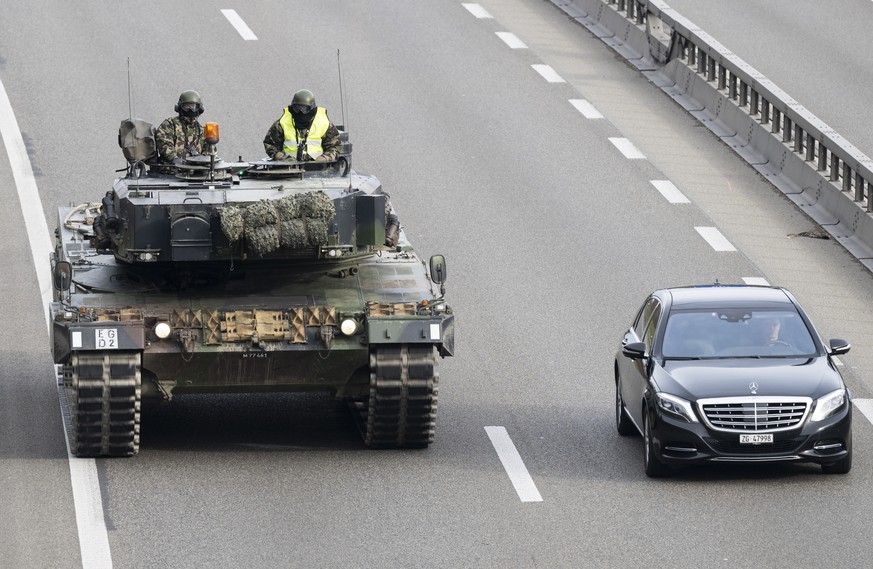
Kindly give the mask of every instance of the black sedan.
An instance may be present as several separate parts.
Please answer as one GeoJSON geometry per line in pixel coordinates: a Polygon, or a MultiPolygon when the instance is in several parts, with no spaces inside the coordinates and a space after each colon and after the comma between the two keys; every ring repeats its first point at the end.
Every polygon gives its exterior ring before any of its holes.
{"type": "Polygon", "coordinates": [[[640,309],[632,326],[626,331],[615,360],[615,421],[619,435],[643,434],[645,473],[652,478],[669,474],[672,467],[718,461],[741,462],[804,461],[817,462],[825,473],[848,473],[852,466],[851,397],[831,356],[847,353],[851,347],[846,340],[831,339],[826,347],[802,308],[788,290],[772,287],[715,285],[664,289],[650,294],[640,309]]]}

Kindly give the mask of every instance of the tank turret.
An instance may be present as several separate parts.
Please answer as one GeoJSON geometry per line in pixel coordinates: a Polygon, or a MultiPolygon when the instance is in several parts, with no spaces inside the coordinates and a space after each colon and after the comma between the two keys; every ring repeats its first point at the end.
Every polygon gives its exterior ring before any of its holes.
{"type": "MultiPolygon", "coordinates": [[[[280,161],[226,162],[216,157],[217,124],[214,139],[207,138],[211,152],[166,164],[155,164],[153,139],[150,126],[142,121],[124,121],[118,137],[128,162],[127,176],[118,180],[102,200],[100,213],[93,221],[92,245],[100,251],[111,252],[118,261],[129,264],[152,263],[193,263],[259,260],[319,263],[345,263],[369,255],[385,245],[386,229],[391,240],[395,240],[398,223],[376,178],[350,174],[351,146],[342,132],[343,152],[335,163],[280,161]]],[[[214,123],[207,123],[207,134],[214,123]]]]}

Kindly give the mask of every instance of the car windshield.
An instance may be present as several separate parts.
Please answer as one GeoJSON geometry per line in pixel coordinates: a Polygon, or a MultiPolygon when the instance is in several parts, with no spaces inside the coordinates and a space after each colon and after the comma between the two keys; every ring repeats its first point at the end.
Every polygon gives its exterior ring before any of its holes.
{"type": "Polygon", "coordinates": [[[667,358],[769,357],[811,357],[816,353],[815,344],[809,331],[797,311],[792,308],[779,310],[733,308],[727,309],[673,310],[667,322],[662,345],[663,356],[667,358]]]}

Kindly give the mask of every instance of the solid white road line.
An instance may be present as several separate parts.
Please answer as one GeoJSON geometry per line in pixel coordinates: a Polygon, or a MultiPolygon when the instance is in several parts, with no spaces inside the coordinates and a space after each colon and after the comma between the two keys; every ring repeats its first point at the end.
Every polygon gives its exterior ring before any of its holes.
{"type": "Polygon", "coordinates": [[[707,242],[715,251],[723,252],[726,251],[736,251],[736,249],[720,232],[716,227],[695,227],[695,229],[707,242]]]}
{"type": "Polygon", "coordinates": [[[840,366],[844,366],[845,364],[837,357],[839,356],[831,356],[832,360],[834,361],[835,365],[840,366]]]}
{"type": "MultiPolygon", "coordinates": [[[[30,244],[47,325],[50,326],[48,305],[52,298],[49,255],[52,250],[50,236],[30,161],[10,101],[1,80],[0,82],[0,131],[8,156],[22,210],[22,216],[30,244]]],[[[95,459],[75,459],[68,452],[68,458],[83,569],[111,569],[112,564],[95,459]]],[[[52,376],[51,381],[55,382],[56,378],[52,376]]]]}
{"type": "Polygon", "coordinates": [[[500,426],[486,426],[485,429],[518,495],[522,502],[539,502],[544,501],[523,462],[515,446],[504,427],[500,426]]]}
{"type": "Polygon", "coordinates": [[[570,99],[569,101],[585,118],[592,119],[603,119],[604,117],[591,103],[583,99],[570,99]]]}
{"type": "Polygon", "coordinates": [[[50,256],[53,248],[29,157],[7,94],[1,80],[0,82],[0,130],[8,156],[22,211],[22,218],[24,222],[34,262],[44,315],[48,331],[50,324],[48,306],[53,297],[50,273],[50,256]]]}
{"type": "Polygon", "coordinates": [[[462,6],[468,10],[471,14],[477,18],[481,19],[486,18],[493,18],[483,7],[476,3],[462,3],[462,6]]]}
{"type": "Polygon", "coordinates": [[[644,154],[636,148],[630,140],[626,138],[614,137],[610,137],[609,141],[618,148],[621,153],[628,159],[644,159],[646,158],[644,154]]]}
{"type": "Polygon", "coordinates": [[[666,199],[671,203],[677,204],[684,203],[690,203],[690,201],[672,182],[665,180],[651,180],[650,182],[662,195],[666,199]]]}
{"type": "Polygon", "coordinates": [[[565,83],[565,81],[551,66],[543,64],[533,64],[532,67],[546,80],[551,83],[565,83]]]}
{"type": "Polygon", "coordinates": [[[510,48],[515,49],[527,49],[528,47],[525,43],[520,40],[516,35],[510,32],[495,32],[497,36],[507,44],[510,48]]]}
{"type": "Polygon", "coordinates": [[[860,410],[865,417],[873,424],[873,399],[853,399],[853,402],[858,410],[860,410]]]}
{"type": "Polygon", "coordinates": [[[747,285],[762,286],[770,286],[769,282],[765,278],[759,277],[742,277],[742,279],[747,285]]]}
{"type": "Polygon", "coordinates": [[[221,9],[222,13],[230,23],[238,32],[244,40],[249,41],[257,40],[257,37],[237,13],[234,9],[221,9]]]}

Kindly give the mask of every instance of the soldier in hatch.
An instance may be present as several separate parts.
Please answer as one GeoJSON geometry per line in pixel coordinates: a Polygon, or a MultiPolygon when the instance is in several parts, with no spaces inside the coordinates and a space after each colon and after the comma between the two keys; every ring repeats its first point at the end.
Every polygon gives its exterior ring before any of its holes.
{"type": "Polygon", "coordinates": [[[263,141],[265,149],[269,157],[275,160],[319,161],[330,162],[337,159],[341,144],[338,130],[328,118],[326,110],[322,107],[317,107],[313,93],[305,89],[295,92],[292,102],[284,111],[282,117],[273,123],[263,141]]]}
{"type": "Polygon", "coordinates": [[[167,118],[158,128],[155,135],[158,154],[163,163],[169,164],[178,158],[184,158],[201,154],[203,150],[204,140],[203,128],[197,119],[204,111],[201,98],[198,92],[193,90],[186,90],[180,94],[175,110],[179,116],[167,118]]]}
{"type": "MultiPolygon", "coordinates": [[[[273,123],[263,141],[268,156],[274,160],[285,160],[331,162],[338,158],[341,145],[338,131],[334,124],[330,121],[324,108],[316,106],[315,98],[312,92],[304,89],[296,92],[290,105],[283,111],[283,115],[273,123]]],[[[390,197],[386,193],[386,246],[394,247],[399,239],[400,224],[397,216],[391,212],[390,197]]]]}

